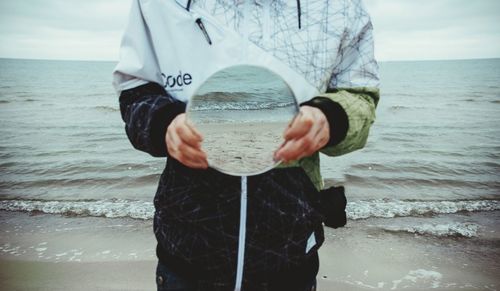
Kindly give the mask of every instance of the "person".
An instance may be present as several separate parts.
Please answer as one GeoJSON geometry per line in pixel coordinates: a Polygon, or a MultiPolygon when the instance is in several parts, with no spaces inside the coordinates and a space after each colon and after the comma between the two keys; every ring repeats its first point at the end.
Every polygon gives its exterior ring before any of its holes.
{"type": "Polygon", "coordinates": [[[209,67],[209,62],[224,61],[225,57],[216,59],[199,56],[201,43],[195,44],[190,39],[205,38],[204,51],[211,51],[222,39],[211,24],[234,31],[243,42],[250,40],[249,44],[296,72],[317,90],[318,94],[300,102],[299,114],[284,132],[285,144],[275,152],[275,159],[285,161],[281,166],[259,175],[248,177],[248,210],[242,290],[314,290],[319,266],[318,250],[324,240],[320,197],[319,192],[324,186],[319,167],[319,152],[331,156],[342,155],[364,147],[379,99],[378,65],[374,58],[371,20],[361,0],[331,0],[274,1],[201,0],[195,1],[133,0],[133,6],[122,42],[120,60],[114,71],[114,85],[118,93],[121,113],[127,135],[133,146],[156,157],[168,157],[154,199],[155,211],[153,228],[157,241],[157,258],[156,283],[159,290],[233,290],[235,285],[240,197],[240,179],[209,168],[203,148],[203,137],[186,120],[185,111],[189,85],[209,67]],[[193,25],[181,26],[183,19],[196,19],[193,25]],[[200,62],[191,64],[187,53],[200,62]],[[170,39],[176,33],[184,35],[175,39],[170,39]],[[189,72],[180,70],[185,67],[191,68],[189,72]],[[199,28],[204,34],[196,35],[199,28]]]}

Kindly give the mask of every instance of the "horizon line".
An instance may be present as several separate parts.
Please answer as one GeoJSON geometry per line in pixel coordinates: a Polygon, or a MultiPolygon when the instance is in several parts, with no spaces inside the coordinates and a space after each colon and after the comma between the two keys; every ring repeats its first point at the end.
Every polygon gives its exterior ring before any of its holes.
{"type": "MultiPolygon", "coordinates": [[[[405,59],[383,60],[377,60],[378,63],[399,62],[415,62],[438,61],[456,61],[477,60],[500,59],[500,55],[495,57],[485,57],[465,58],[461,58],[439,59],[405,59]]],[[[8,57],[4,57],[0,56],[0,59],[17,60],[22,60],[45,61],[62,61],[85,62],[118,62],[118,60],[114,60],[92,59],[65,59],[43,58],[38,58],[8,57]]]]}

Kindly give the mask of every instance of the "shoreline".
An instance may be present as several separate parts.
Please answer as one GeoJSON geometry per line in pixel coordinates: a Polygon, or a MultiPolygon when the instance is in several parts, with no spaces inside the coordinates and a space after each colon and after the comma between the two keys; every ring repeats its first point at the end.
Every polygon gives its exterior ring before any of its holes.
{"type": "MultiPolygon", "coordinates": [[[[125,218],[77,217],[43,214],[33,214],[18,212],[0,211],[2,222],[0,242],[0,279],[5,290],[156,290],[154,277],[157,260],[155,254],[156,243],[152,229],[152,221],[125,218]]],[[[336,229],[325,228],[325,243],[320,249],[320,269],[317,277],[319,290],[402,290],[429,289],[442,290],[469,289],[496,290],[500,285],[497,275],[500,269],[500,228],[495,222],[500,216],[500,211],[469,214],[453,214],[455,221],[488,221],[482,224],[477,237],[439,237],[399,232],[380,231],[380,227],[398,223],[420,223],[429,219],[449,219],[449,215],[441,217],[389,219],[380,218],[352,221],[344,228],[336,229]]]]}

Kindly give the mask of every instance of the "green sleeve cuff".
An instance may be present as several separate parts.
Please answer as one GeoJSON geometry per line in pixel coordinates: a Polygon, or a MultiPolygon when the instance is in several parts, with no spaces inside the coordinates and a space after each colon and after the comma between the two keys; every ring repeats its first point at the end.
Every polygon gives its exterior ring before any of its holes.
{"type": "Polygon", "coordinates": [[[375,119],[375,111],[379,98],[379,88],[364,88],[357,88],[333,89],[319,96],[327,98],[337,103],[342,107],[346,114],[348,119],[348,129],[345,137],[337,144],[323,148],[321,152],[330,156],[338,156],[363,148],[365,145],[369,134],[369,130],[375,119]]]}

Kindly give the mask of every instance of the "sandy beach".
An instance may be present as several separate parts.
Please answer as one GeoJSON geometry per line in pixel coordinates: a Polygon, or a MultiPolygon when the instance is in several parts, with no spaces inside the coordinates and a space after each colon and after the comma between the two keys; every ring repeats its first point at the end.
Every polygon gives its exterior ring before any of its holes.
{"type": "Polygon", "coordinates": [[[64,290],[138,290],[156,290],[154,279],[154,274],[155,262],[151,260],[147,261],[94,262],[81,262],[77,263],[67,262],[56,263],[52,262],[28,261],[16,260],[5,260],[1,259],[0,262],[2,287],[1,290],[37,290],[41,291],[64,290]]]}
{"type": "MultiPolygon", "coordinates": [[[[0,211],[0,216],[3,223],[0,241],[0,276],[1,290],[155,290],[154,274],[156,265],[156,258],[154,252],[155,243],[150,220],[142,220],[119,218],[115,219],[92,217],[65,217],[57,215],[41,214],[32,215],[25,213],[0,211]]],[[[377,226],[388,223],[383,219],[350,221],[346,228],[334,230],[326,228],[326,241],[320,252],[321,265],[318,277],[318,290],[429,290],[496,290],[499,286],[500,229],[494,223],[481,230],[481,238],[467,238],[461,237],[435,238],[431,236],[402,233],[379,232],[377,226]]],[[[484,212],[473,215],[478,220],[489,219],[494,222],[500,214],[484,212]]],[[[460,220],[469,215],[457,214],[460,220]]]]}
{"type": "Polygon", "coordinates": [[[156,290],[155,279],[156,256],[154,252],[155,242],[151,221],[128,219],[110,219],[94,217],[64,217],[57,215],[19,213],[0,211],[2,223],[0,243],[0,290],[143,290],[156,290]]]}
{"type": "Polygon", "coordinates": [[[209,164],[228,173],[242,173],[246,174],[251,173],[261,172],[272,167],[275,163],[273,160],[273,154],[283,142],[283,134],[289,122],[244,122],[242,123],[220,123],[198,124],[195,127],[204,135],[203,148],[207,153],[209,164]]]}

